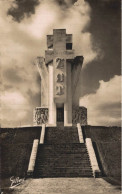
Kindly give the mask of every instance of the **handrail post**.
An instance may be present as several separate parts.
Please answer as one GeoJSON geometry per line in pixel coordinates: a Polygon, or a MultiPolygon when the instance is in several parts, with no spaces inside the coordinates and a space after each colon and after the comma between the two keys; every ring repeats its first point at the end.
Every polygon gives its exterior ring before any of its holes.
{"type": "Polygon", "coordinates": [[[45,124],[42,124],[42,127],[40,139],[40,144],[44,144],[45,131],[45,124]]]}
{"type": "Polygon", "coordinates": [[[84,143],[83,135],[82,130],[80,123],[77,123],[77,127],[78,131],[79,141],[80,143],[84,143]]]}

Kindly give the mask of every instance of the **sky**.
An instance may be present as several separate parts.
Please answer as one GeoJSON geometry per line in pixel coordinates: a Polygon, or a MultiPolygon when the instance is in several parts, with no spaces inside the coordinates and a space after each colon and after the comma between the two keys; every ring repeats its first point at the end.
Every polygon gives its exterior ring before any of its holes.
{"type": "Polygon", "coordinates": [[[1,93],[0,97],[1,127],[14,127],[26,125],[32,125],[33,121],[33,109],[40,106],[40,99],[41,91],[40,86],[41,82],[39,74],[34,64],[34,61],[37,56],[44,56],[44,52],[46,49],[46,34],[52,34],[54,29],[66,28],[67,33],[73,34],[73,49],[75,49],[75,56],[80,55],[84,56],[84,61],[79,78],[73,101],[79,102],[79,105],[87,107],[88,115],[88,125],[120,126],[121,108],[121,97],[120,93],[121,85],[121,63],[120,40],[121,42],[120,19],[121,14],[120,9],[121,0],[115,0],[51,0],[0,0],[0,57],[1,71],[0,78],[1,93]]]}

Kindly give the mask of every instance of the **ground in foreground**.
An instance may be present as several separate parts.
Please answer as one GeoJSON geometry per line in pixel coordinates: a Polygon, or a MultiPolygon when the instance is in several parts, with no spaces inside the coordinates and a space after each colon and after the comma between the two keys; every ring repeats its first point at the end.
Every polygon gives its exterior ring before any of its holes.
{"type": "Polygon", "coordinates": [[[80,193],[87,194],[120,194],[120,188],[117,187],[110,184],[101,178],[96,178],[98,179],[92,178],[45,178],[43,179],[28,179],[26,180],[20,185],[13,190],[12,194],[82,194],[80,193]]]}

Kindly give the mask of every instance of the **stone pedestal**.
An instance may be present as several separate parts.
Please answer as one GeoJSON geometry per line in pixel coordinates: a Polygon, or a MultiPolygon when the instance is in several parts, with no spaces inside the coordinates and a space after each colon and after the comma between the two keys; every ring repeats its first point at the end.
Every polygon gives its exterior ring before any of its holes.
{"type": "Polygon", "coordinates": [[[48,108],[44,108],[39,107],[35,108],[33,118],[33,122],[36,127],[36,125],[41,126],[43,124],[47,124],[48,122],[48,108]]]}
{"type": "Polygon", "coordinates": [[[87,109],[85,107],[73,106],[72,111],[72,121],[73,125],[78,124],[76,123],[80,123],[82,126],[87,125],[87,109]]]}

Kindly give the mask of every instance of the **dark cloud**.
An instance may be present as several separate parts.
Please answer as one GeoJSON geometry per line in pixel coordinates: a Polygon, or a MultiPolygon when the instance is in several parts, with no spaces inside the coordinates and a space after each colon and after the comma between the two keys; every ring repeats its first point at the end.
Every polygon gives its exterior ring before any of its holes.
{"type": "Polygon", "coordinates": [[[21,21],[25,16],[28,17],[32,14],[36,13],[35,12],[35,7],[40,4],[39,0],[14,0],[12,7],[8,10],[7,14],[12,16],[14,18],[12,19],[18,22],[22,22],[21,21]]]}
{"type": "Polygon", "coordinates": [[[13,82],[22,82],[22,80],[20,76],[18,75],[16,70],[14,69],[10,69],[6,70],[3,74],[4,78],[6,77],[8,81],[13,82]]]}
{"type": "Polygon", "coordinates": [[[13,87],[13,86],[8,84],[4,84],[4,89],[6,90],[14,88],[13,87]]]}
{"type": "Polygon", "coordinates": [[[100,109],[102,113],[103,111],[104,115],[110,115],[112,119],[113,118],[121,118],[121,103],[116,102],[118,103],[113,102],[115,103],[109,103],[111,104],[108,103],[104,104],[100,104],[97,108],[99,111],[100,109]]]}
{"type": "Polygon", "coordinates": [[[78,1],[76,0],[56,0],[54,1],[62,7],[64,7],[68,8],[74,4],[74,3],[78,1]]]}
{"type": "MultiPolygon", "coordinates": [[[[88,64],[86,69],[82,70],[81,73],[78,86],[77,87],[77,92],[78,96],[83,96],[90,93],[94,93],[99,87],[99,80],[109,81],[114,75],[120,75],[121,73],[121,43],[120,45],[121,39],[121,1],[119,0],[87,0],[87,1],[90,5],[92,11],[91,14],[91,21],[90,26],[88,30],[92,35],[93,41],[93,45],[94,49],[100,48],[101,50],[100,55],[97,59],[93,61],[88,64]]],[[[75,96],[77,102],[78,98],[79,97],[75,96]]]]}
{"type": "Polygon", "coordinates": [[[101,104],[97,107],[101,109],[101,110],[105,110],[109,109],[110,110],[111,108],[112,112],[117,109],[120,109],[121,103],[122,102],[112,102],[114,103],[111,102],[106,104],[101,104]],[[112,111],[112,109],[113,109],[113,110],[112,111]]]}
{"type": "MultiPolygon", "coordinates": [[[[34,109],[39,103],[40,106],[41,98],[41,88],[40,91],[40,95],[38,95],[38,93],[34,94],[30,89],[27,91],[28,101],[30,105],[31,103],[31,107],[34,109]]],[[[37,84],[40,86],[40,83],[37,84]]]]}
{"type": "MultiPolygon", "coordinates": [[[[21,22],[24,18],[25,16],[28,17],[32,16],[31,15],[31,14],[35,14],[35,7],[39,5],[41,1],[39,0],[14,0],[14,1],[11,7],[8,11],[7,14],[12,16],[14,21],[21,22]]],[[[55,0],[53,1],[57,4],[62,8],[62,7],[64,8],[68,8],[72,6],[77,0],[55,0]]]]}
{"type": "Polygon", "coordinates": [[[119,0],[100,0],[102,1],[95,0],[89,1],[91,0],[87,0],[89,3],[92,9],[91,20],[91,24],[89,30],[92,33],[93,37],[93,42],[97,44],[94,44],[94,47],[100,46],[100,47],[103,52],[104,56],[101,61],[100,59],[99,62],[99,67],[98,65],[98,61],[95,62],[91,64],[91,67],[90,72],[92,72],[94,68],[96,71],[96,75],[98,75],[94,77],[107,81],[112,77],[115,75],[120,75],[121,73],[120,68],[121,70],[121,43],[120,45],[121,39],[121,1],[119,0]]]}
{"type": "MultiPolygon", "coordinates": [[[[13,83],[11,82],[16,83],[20,83],[25,80],[24,79],[21,75],[18,74],[22,74],[20,73],[24,71],[24,68],[20,67],[19,67],[16,65],[15,64],[13,68],[9,68],[4,71],[3,70],[3,75],[4,79],[6,79],[10,82],[8,83],[13,83]]],[[[17,60],[12,60],[15,61],[17,60]]]]}

